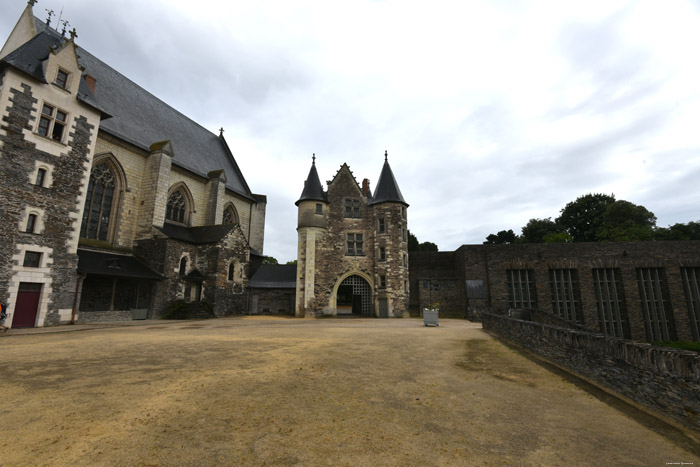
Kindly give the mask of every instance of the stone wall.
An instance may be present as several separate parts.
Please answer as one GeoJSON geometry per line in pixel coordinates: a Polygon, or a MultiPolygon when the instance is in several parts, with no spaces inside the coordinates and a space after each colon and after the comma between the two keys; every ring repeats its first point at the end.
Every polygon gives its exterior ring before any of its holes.
{"type": "Polygon", "coordinates": [[[697,339],[692,330],[693,309],[687,298],[682,279],[682,267],[700,268],[700,241],[667,241],[663,242],[629,242],[550,244],[479,245],[464,245],[454,252],[430,252],[410,253],[411,306],[414,311],[426,303],[424,286],[419,280],[430,279],[440,287],[447,286],[447,280],[455,281],[454,292],[440,300],[448,299],[455,310],[465,310],[469,319],[478,320],[481,312],[505,313],[515,305],[509,300],[508,270],[528,270],[534,285],[534,308],[556,316],[550,270],[570,270],[575,272],[577,279],[575,298],[580,308],[580,324],[593,331],[602,332],[594,279],[594,269],[614,269],[619,274],[621,289],[620,296],[625,317],[625,337],[637,340],[649,340],[650,333],[646,323],[638,275],[640,268],[659,268],[664,275],[668,291],[664,299],[672,329],[671,338],[684,341],[697,339]],[[479,297],[467,296],[466,280],[482,284],[483,295],[479,297]]]}
{"type": "Polygon", "coordinates": [[[410,284],[410,311],[412,316],[421,316],[421,310],[439,302],[440,316],[444,317],[465,318],[466,308],[463,283],[460,279],[458,256],[455,252],[411,252],[409,256],[410,284]]]}
{"type": "Polygon", "coordinates": [[[251,304],[250,314],[283,314],[294,315],[295,311],[294,305],[295,295],[295,289],[287,288],[250,288],[251,304]],[[257,303],[257,309],[253,308],[257,303]]]}
{"type": "Polygon", "coordinates": [[[563,328],[534,322],[518,320],[485,312],[482,317],[484,329],[496,334],[581,376],[613,390],[696,431],[700,431],[700,353],[656,347],[651,345],[606,337],[600,334],[563,328]]]}

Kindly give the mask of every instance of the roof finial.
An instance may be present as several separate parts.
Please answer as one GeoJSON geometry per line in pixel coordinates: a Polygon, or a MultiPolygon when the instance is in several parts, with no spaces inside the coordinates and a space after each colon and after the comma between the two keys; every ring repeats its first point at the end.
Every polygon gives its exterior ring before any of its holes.
{"type": "Polygon", "coordinates": [[[37,3],[37,0],[28,0],[28,5],[32,7],[37,3]]]}
{"type": "Polygon", "coordinates": [[[313,153],[312,158],[312,165],[315,165],[315,162],[316,158],[315,153],[313,153]]]}
{"type": "Polygon", "coordinates": [[[73,40],[78,37],[78,35],[76,31],[75,26],[70,32],[71,39],[73,40]]]}
{"type": "Polygon", "coordinates": [[[389,151],[385,150],[385,162],[388,162],[388,152],[389,151]]]}
{"type": "Polygon", "coordinates": [[[65,34],[68,26],[70,26],[70,23],[66,20],[64,20],[59,22],[63,24],[63,27],[61,35],[65,37],[65,34]]]}
{"type": "Polygon", "coordinates": [[[50,27],[51,17],[55,15],[55,13],[53,10],[45,9],[48,15],[48,17],[46,21],[46,26],[48,29],[49,25],[50,27]]]}
{"type": "Polygon", "coordinates": [[[223,127],[222,127],[219,129],[220,133],[220,137],[222,137],[224,132],[225,131],[223,127]]]}

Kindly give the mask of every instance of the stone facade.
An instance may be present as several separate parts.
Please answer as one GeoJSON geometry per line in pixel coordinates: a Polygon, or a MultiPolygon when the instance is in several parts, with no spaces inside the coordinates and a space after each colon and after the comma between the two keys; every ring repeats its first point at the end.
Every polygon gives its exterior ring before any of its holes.
{"type": "MultiPolygon", "coordinates": [[[[370,193],[368,179],[361,188],[347,165],[343,164],[328,185],[327,192],[322,190],[314,162],[302,196],[298,203],[298,260],[295,316],[313,317],[346,313],[383,317],[401,317],[408,314],[407,205],[401,195],[379,199],[370,193]]],[[[384,184],[396,185],[387,161],[377,187],[378,194],[384,184]]]]}
{"type": "Polygon", "coordinates": [[[638,242],[492,245],[464,245],[454,252],[440,253],[411,253],[411,305],[414,310],[425,303],[424,289],[418,281],[432,278],[434,282],[458,280],[459,292],[450,295],[450,310],[478,321],[481,312],[505,313],[512,308],[532,308],[567,319],[591,330],[613,336],[648,342],[664,340],[697,341],[700,316],[697,300],[697,279],[700,272],[700,241],[668,241],[664,242],[638,242]],[[529,302],[525,304],[517,296],[529,295],[529,302]]]}
{"type": "Polygon", "coordinates": [[[247,286],[251,253],[263,254],[266,196],[251,193],[222,135],[212,134],[139,87],[34,17],[30,1],[0,53],[0,166],[4,179],[0,189],[0,256],[0,299],[9,303],[9,326],[44,326],[76,321],[111,320],[134,315],[145,306],[150,317],[162,316],[171,300],[193,301],[193,289],[198,300],[211,303],[213,314],[243,313],[248,309],[247,286]],[[185,276],[196,269],[197,274],[188,279],[179,275],[179,261],[186,255],[190,261],[185,276]],[[131,299],[126,299],[135,280],[143,284],[131,299]],[[81,263],[85,251],[91,253],[92,264],[81,263]],[[16,304],[24,314],[15,322],[16,304]],[[104,253],[104,260],[94,260],[95,252],[104,253]],[[128,259],[115,260],[114,252],[128,259]],[[225,219],[229,228],[221,230],[225,219]]]}

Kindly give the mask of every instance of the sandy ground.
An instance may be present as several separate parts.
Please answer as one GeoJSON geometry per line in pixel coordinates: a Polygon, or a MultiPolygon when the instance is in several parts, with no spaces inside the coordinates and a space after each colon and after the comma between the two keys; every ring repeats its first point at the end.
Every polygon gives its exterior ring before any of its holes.
{"type": "Polygon", "coordinates": [[[420,320],[321,320],[232,318],[206,321],[157,323],[74,332],[0,336],[0,466],[29,465],[441,465],[666,465],[671,462],[700,462],[699,458],[559,376],[491,338],[477,324],[456,320],[441,320],[440,328],[424,328],[420,320]]]}

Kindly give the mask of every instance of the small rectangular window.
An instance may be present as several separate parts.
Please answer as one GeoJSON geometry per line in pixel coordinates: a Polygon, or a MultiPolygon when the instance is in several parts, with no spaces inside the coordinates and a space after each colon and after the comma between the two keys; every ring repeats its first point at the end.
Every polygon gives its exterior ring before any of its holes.
{"type": "Polygon", "coordinates": [[[346,198],[345,201],[345,217],[350,218],[360,218],[360,199],[346,198]]]}
{"type": "Polygon", "coordinates": [[[55,84],[64,89],[68,88],[67,87],[69,74],[60,68],[57,73],[55,84]]]}
{"type": "Polygon", "coordinates": [[[27,233],[34,233],[36,225],[37,215],[31,213],[28,217],[27,221],[26,230],[27,233]]]}
{"type": "Polygon", "coordinates": [[[40,266],[42,253],[41,252],[27,251],[25,253],[23,264],[24,267],[30,267],[37,268],[40,266]]]}
{"type": "Polygon", "coordinates": [[[386,248],[384,247],[379,247],[379,261],[385,261],[386,259],[386,248]]]}
{"type": "Polygon", "coordinates": [[[359,256],[363,254],[363,248],[362,250],[363,240],[363,234],[358,234],[348,233],[347,236],[347,255],[352,256],[359,256]]]}
{"type": "Polygon", "coordinates": [[[316,205],[316,209],[315,213],[318,214],[323,214],[323,208],[321,203],[317,203],[316,205]]]}
{"type": "Polygon", "coordinates": [[[382,288],[386,288],[386,276],[384,275],[380,275],[380,282],[379,287],[382,288]]]}
{"type": "Polygon", "coordinates": [[[536,290],[533,271],[529,269],[510,269],[506,271],[506,285],[508,290],[509,308],[537,309],[537,305],[536,290]]]}
{"type": "Polygon", "coordinates": [[[384,233],[385,231],[385,220],[384,218],[380,218],[378,221],[378,232],[380,233],[384,233]]]}
{"type": "Polygon", "coordinates": [[[37,174],[35,185],[40,186],[44,186],[44,184],[46,173],[46,169],[40,168],[39,167],[37,174]]]}
{"type": "Polygon", "coordinates": [[[63,140],[64,132],[67,121],[67,113],[56,109],[52,105],[44,104],[42,108],[42,114],[40,117],[37,129],[37,133],[43,136],[48,137],[56,141],[60,142],[63,140]]]}

